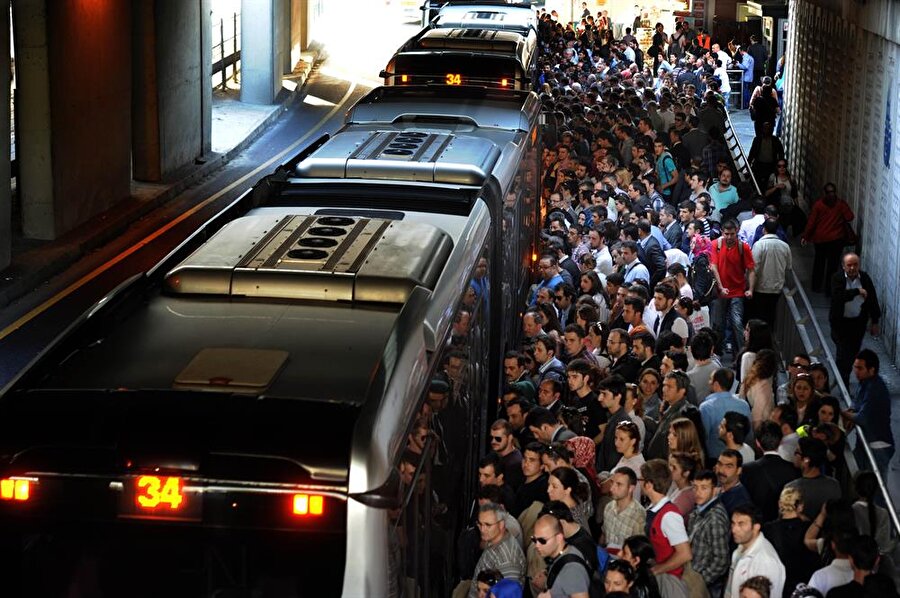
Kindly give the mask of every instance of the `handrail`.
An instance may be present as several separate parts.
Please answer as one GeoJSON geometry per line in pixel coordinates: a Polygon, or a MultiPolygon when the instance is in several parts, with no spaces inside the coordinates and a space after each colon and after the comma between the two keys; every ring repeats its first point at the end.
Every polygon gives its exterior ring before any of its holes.
{"type": "MultiPolygon", "coordinates": [[[[782,291],[787,307],[790,312],[803,348],[807,354],[819,356],[821,361],[829,370],[830,379],[835,380],[839,394],[838,398],[845,408],[849,408],[851,404],[850,394],[836,365],[831,349],[826,341],[825,336],[814,314],[813,309],[796,273],[791,269],[786,282],[793,284],[792,289],[786,284],[782,291]],[[809,333],[808,329],[810,322],[818,344],[814,342],[809,333]],[[795,294],[800,296],[800,306],[795,299],[795,294]]],[[[885,499],[886,506],[895,532],[900,533],[900,518],[888,492],[883,476],[876,463],[864,431],[860,426],[855,426],[859,441],[869,463],[870,469],[875,475],[881,492],[885,499]]],[[[848,445],[845,449],[845,457],[850,471],[859,470],[859,465],[848,445]]],[[[785,322],[787,314],[781,313],[778,321],[785,322]]],[[[782,343],[783,347],[788,343],[782,343]]]]}
{"type": "MultiPolygon", "coordinates": [[[[837,367],[833,355],[823,332],[816,318],[811,304],[795,271],[791,269],[782,291],[788,313],[780,313],[777,321],[782,325],[789,320],[793,322],[797,336],[806,353],[810,355],[819,355],[830,373],[830,379],[836,380],[841,401],[846,409],[852,404],[849,392],[837,367]],[[811,337],[807,327],[811,322],[817,345],[811,337]],[[801,305],[793,298],[799,294],[801,305]],[[793,283],[791,289],[787,283],[793,283]]],[[[862,428],[857,425],[855,429],[871,470],[875,475],[895,532],[900,534],[900,518],[888,492],[883,476],[877,465],[862,428]]],[[[746,173],[758,195],[762,195],[759,185],[746,160],[743,148],[734,130],[733,124],[726,109],[727,128],[735,143],[734,147],[729,145],[729,151],[738,150],[740,155],[732,157],[737,165],[739,158],[746,166],[746,173]]],[[[850,448],[845,446],[845,458],[851,473],[860,469],[850,448]]],[[[788,331],[784,330],[779,336],[782,340],[786,339],[788,331]]],[[[782,350],[787,348],[788,343],[784,341],[781,345],[782,350]]]]}
{"type": "Polygon", "coordinates": [[[749,179],[753,184],[757,196],[761,196],[762,192],[757,182],[747,159],[746,154],[738,136],[734,130],[734,126],[726,107],[725,114],[727,124],[726,129],[725,140],[739,173],[744,180],[749,179]],[[734,146],[730,145],[729,136],[734,142],[734,146]],[[735,147],[738,150],[738,155],[733,154],[735,147]]]}

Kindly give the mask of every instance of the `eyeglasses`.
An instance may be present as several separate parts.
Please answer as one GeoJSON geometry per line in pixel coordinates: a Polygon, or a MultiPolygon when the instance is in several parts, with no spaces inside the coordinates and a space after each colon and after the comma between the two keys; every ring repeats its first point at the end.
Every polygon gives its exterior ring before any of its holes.
{"type": "Polygon", "coordinates": [[[535,536],[531,536],[531,541],[540,545],[545,545],[551,540],[548,538],[543,538],[535,536]]]}
{"type": "Polygon", "coordinates": [[[504,439],[504,437],[502,436],[491,436],[491,440],[494,442],[502,442],[504,439]]]}
{"type": "Polygon", "coordinates": [[[564,299],[566,297],[563,295],[554,295],[554,301],[560,301],[564,299]]]}

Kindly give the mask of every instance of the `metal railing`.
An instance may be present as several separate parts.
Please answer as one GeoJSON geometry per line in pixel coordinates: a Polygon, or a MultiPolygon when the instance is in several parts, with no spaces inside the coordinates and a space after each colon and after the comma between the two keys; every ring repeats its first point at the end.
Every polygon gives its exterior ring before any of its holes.
{"type": "MultiPolygon", "coordinates": [[[[819,325],[811,304],[796,273],[791,269],[787,274],[782,293],[784,300],[779,309],[773,334],[783,357],[804,353],[816,358],[828,368],[830,380],[836,380],[837,397],[845,410],[851,406],[851,397],[838,369],[826,337],[819,325]]],[[[870,469],[875,475],[895,532],[900,533],[900,518],[888,492],[882,473],[878,467],[863,429],[856,425],[857,441],[864,452],[870,469]]],[[[726,141],[735,164],[743,164],[744,168],[738,167],[742,179],[751,181],[756,193],[761,196],[761,190],[746,159],[742,145],[736,134],[730,117],[726,110],[726,141]]],[[[844,454],[849,471],[853,474],[860,469],[848,442],[844,454]]]]}
{"type": "Polygon", "coordinates": [[[239,70],[241,41],[240,37],[241,13],[234,13],[229,17],[219,17],[218,22],[214,19],[212,26],[212,76],[220,75],[221,81],[218,87],[224,90],[227,86],[227,81],[232,78],[237,80],[239,70]],[[229,66],[231,70],[229,75],[229,66]]]}
{"type": "Polygon", "coordinates": [[[760,188],[752,172],[744,150],[736,132],[727,109],[725,111],[725,129],[724,134],[725,142],[733,161],[739,177],[743,181],[751,181],[753,185],[756,195],[762,195],[760,188]]]}

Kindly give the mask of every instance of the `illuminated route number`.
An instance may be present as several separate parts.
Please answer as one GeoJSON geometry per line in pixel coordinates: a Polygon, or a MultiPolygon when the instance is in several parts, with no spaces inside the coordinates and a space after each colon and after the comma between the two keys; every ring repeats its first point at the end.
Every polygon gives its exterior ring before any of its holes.
{"type": "Polygon", "coordinates": [[[150,510],[165,508],[172,510],[178,509],[183,501],[181,479],[177,477],[163,477],[146,475],[138,477],[137,482],[136,502],[139,507],[150,510]]]}
{"type": "Polygon", "coordinates": [[[446,85],[461,85],[462,81],[461,74],[456,74],[450,73],[446,75],[446,85]]]}

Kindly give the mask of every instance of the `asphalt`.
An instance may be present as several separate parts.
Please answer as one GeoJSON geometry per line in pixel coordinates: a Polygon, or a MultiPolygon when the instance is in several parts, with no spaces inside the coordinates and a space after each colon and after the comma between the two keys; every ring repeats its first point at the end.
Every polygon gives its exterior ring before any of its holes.
{"type": "Polygon", "coordinates": [[[163,183],[156,184],[133,182],[130,197],[53,241],[39,242],[14,236],[12,261],[9,267],[0,274],[0,310],[39,288],[87,255],[119,236],[137,220],[150,216],[154,211],[170,202],[185,191],[223,168],[256,140],[289,108],[303,95],[304,87],[320,56],[315,52],[303,53],[291,74],[284,77],[285,87],[272,105],[245,104],[239,101],[239,89],[214,90],[212,104],[211,153],[178,171],[163,183]]]}

